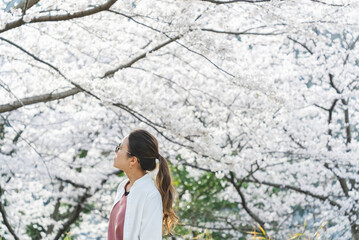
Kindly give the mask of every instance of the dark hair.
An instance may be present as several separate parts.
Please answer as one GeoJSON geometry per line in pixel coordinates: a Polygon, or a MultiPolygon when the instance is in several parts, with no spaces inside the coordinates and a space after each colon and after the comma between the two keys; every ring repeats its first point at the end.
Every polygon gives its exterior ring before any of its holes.
{"type": "MultiPolygon", "coordinates": [[[[131,155],[137,157],[141,167],[144,170],[153,171],[156,167],[156,159],[160,160],[159,161],[159,169],[158,173],[156,177],[156,185],[160,193],[162,198],[163,208],[163,224],[166,228],[167,232],[166,234],[172,234],[172,230],[178,223],[179,218],[176,215],[172,207],[175,195],[175,189],[173,185],[171,173],[166,159],[159,154],[158,143],[155,137],[145,130],[140,129],[130,132],[128,139],[129,143],[128,145],[128,149],[131,155]]],[[[161,233],[164,234],[164,228],[161,233]]]]}

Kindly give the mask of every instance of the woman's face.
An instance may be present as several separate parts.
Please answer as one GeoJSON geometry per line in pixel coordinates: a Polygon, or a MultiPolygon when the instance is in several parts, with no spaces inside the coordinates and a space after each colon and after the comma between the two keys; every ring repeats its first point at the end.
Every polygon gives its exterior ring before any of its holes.
{"type": "Polygon", "coordinates": [[[124,171],[127,172],[130,164],[129,159],[127,156],[128,148],[128,136],[123,139],[123,140],[118,151],[114,152],[116,153],[116,158],[115,156],[113,165],[114,167],[124,171]]]}

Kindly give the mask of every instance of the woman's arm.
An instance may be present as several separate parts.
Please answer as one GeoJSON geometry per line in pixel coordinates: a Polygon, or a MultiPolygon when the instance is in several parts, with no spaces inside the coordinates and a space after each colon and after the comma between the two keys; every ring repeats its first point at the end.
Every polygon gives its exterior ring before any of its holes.
{"type": "Polygon", "coordinates": [[[140,234],[140,240],[162,240],[162,232],[163,212],[162,199],[160,194],[157,191],[155,194],[151,194],[146,200],[144,209],[141,221],[140,234]]]}

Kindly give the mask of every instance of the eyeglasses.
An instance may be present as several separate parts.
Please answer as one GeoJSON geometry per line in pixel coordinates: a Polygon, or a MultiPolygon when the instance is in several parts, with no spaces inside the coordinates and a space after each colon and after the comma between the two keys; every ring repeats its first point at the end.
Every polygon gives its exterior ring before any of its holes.
{"type": "MultiPolygon", "coordinates": [[[[119,143],[117,147],[116,145],[115,152],[119,152],[117,151],[122,150],[122,145],[121,144],[123,143],[120,143],[120,145],[119,143]]],[[[132,156],[133,156],[133,154],[127,151],[126,152],[132,156]]]]}

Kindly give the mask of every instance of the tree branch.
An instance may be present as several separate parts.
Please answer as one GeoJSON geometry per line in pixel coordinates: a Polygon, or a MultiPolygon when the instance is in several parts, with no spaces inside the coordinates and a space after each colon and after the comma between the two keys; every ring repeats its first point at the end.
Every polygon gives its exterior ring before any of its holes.
{"type": "Polygon", "coordinates": [[[12,236],[13,236],[15,240],[19,240],[19,238],[16,234],[14,230],[11,226],[7,218],[6,212],[1,200],[1,197],[3,193],[3,190],[0,184],[0,210],[3,220],[4,223],[7,228],[12,236]]]}
{"type": "MultiPolygon", "coordinates": [[[[59,211],[59,209],[61,205],[61,197],[58,197],[56,201],[56,203],[53,212],[50,216],[50,217],[56,221],[60,220],[59,219],[58,217],[59,211]]],[[[54,229],[54,224],[49,224],[51,225],[48,225],[46,232],[47,235],[52,233],[54,229]]],[[[59,187],[59,192],[62,192],[64,188],[64,186],[62,182],[59,187]]]]}
{"type": "Polygon", "coordinates": [[[330,199],[329,198],[328,196],[323,196],[312,193],[309,191],[300,189],[300,188],[292,186],[285,184],[278,184],[265,181],[261,181],[257,180],[254,176],[251,177],[255,180],[251,180],[249,179],[244,181],[248,182],[257,183],[269,186],[284,189],[282,188],[287,189],[295,191],[312,197],[318,199],[322,201],[324,201],[328,200],[331,205],[334,206],[341,208],[341,205],[330,199]]]}
{"type": "Polygon", "coordinates": [[[200,0],[204,2],[209,2],[217,5],[224,4],[237,3],[241,2],[250,3],[255,3],[270,2],[270,0],[233,0],[225,1],[209,0],[200,0]]]}
{"type": "MultiPolygon", "coordinates": [[[[95,14],[102,11],[108,10],[117,0],[109,0],[103,4],[93,8],[83,11],[75,12],[62,15],[48,16],[44,16],[38,17],[31,19],[29,23],[44,22],[60,21],[64,21],[72,19],[80,18],[91,15],[95,14]]],[[[4,29],[0,29],[0,33],[19,27],[27,23],[25,23],[22,18],[15,21],[6,24],[4,29]]]]}
{"type": "Polygon", "coordinates": [[[288,39],[300,45],[304,48],[312,55],[313,55],[313,52],[308,48],[310,47],[308,47],[304,44],[288,36],[287,37],[288,39]]]}
{"type": "MultiPolygon", "coordinates": [[[[348,50],[353,50],[355,48],[356,44],[357,43],[359,39],[359,34],[356,39],[354,41],[349,47],[348,45],[348,50]]],[[[344,67],[347,63],[349,59],[350,51],[348,51],[348,52],[345,59],[343,63],[343,65],[344,67]]]]}
{"type": "Polygon", "coordinates": [[[180,163],[186,166],[189,166],[193,168],[208,172],[215,173],[215,172],[209,169],[204,168],[200,167],[199,167],[196,165],[191,164],[184,162],[180,163]]]}
{"type": "Polygon", "coordinates": [[[87,191],[86,191],[84,195],[80,197],[78,203],[75,208],[70,215],[70,217],[63,225],[57,233],[54,239],[55,240],[57,240],[61,238],[61,237],[73,223],[77,220],[80,215],[81,211],[83,210],[84,206],[83,206],[87,199],[91,197],[93,195],[88,194],[87,191]]]}
{"type": "MultiPolygon", "coordinates": [[[[335,99],[332,103],[332,104],[328,111],[328,125],[330,125],[332,121],[332,117],[334,109],[338,100],[339,99],[335,99]]],[[[330,150],[332,149],[329,143],[329,140],[327,143],[327,147],[328,151],[332,151],[330,150]]],[[[328,135],[331,136],[332,136],[332,129],[328,128],[328,135]]]]}
{"type": "MultiPolygon", "coordinates": [[[[343,191],[345,196],[348,197],[349,197],[349,189],[347,185],[346,180],[338,175],[333,169],[333,168],[330,167],[328,163],[325,163],[324,166],[326,168],[332,172],[336,177],[338,180],[341,187],[343,191]]],[[[335,165],[336,169],[338,166],[339,165],[335,165]]]]}
{"type": "Polygon", "coordinates": [[[343,99],[341,100],[344,106],[344,115],[345,121],[346,137],[346,145],[348,145],[351,141],[351,132],[349,120],[349,115],[348,104],[347,100],[343,99]]]}
{"type": "Polygon", "coordinates": [[[335,86],[334,81],[333,82],[334,74],[333,76],[330,72],[329,75],[330,86],[335,89],[338,94],[339,94],[343,93],[335,86]]]}
{"type": "Polygon", "coordinates": [[[326,5],[338,7],[342,7],[346,5],[336,4],[330,4],[317,0],[312,0],[310,1],[314,2],[326,5]]]}
{"type": "Polygon", "coordinates": [[[106,72],[104,76],[100,78],[112,77],[114,74],[116,72],[122,69],[130,67],[135,63],[140,60],[146,57],[147,55],[148,54],[154,52],[171,43],[181,38],[181,35],[179,35],[175,37],[159,45],[144,53],[133,59],[127,63],[123,64],[116,68],[112,70],[106,72]]]}
{"type": "Polygon", "coordinates": [[[276,33],[275,31],[266,33],[254,32],[247,32],[250,30],[241,31],[243,32],[238,32],[224,31],[212,29],[202,28],[201,31],[205,31],[217,33],[233,35],[239,36],[240,35],[261,35],[266,36],[270,35],[272,36],[277,35],[281,35],[285,33],[286,32],[282,32],[276,33]]]}
{"type": "Polygon", "coordinates": [[[89,190],[89,187],[82,184],[79,184],[67,179],[63,179],[57,176],[54,178],[58,180],[61,182],[67,183],[75,187],[76,188],[82,188],[88,190],[89,190]]]}
{"type": "Polygon", "coordinates": [[[57,93],[52,93],[40,95],[35,96],[21,99],[12,103],[0,105],[0,113],[2,113],[12,111],[24,106],[43,102],[47,102],[62,99],[67,97],[72,96],[82,91],[76,87],[72,88],[72,89],[57,93]]]}
{"type": "Polygon", "coordinates": [[[125,105],[121,103],[112,103],[112,105],[120,108],[131,114],[133,116],[139,120],[143,122],[146,122],[154,126],[159,127],[165,129],[165,127],[158,124],[152,121],[140,113],[125,105]]]}
{"type": "Polygon", "coordinates": [[[179,42],[176,42],[184,48],[191,52],[204,58],[205,59],[218,69],[224,73],[228,75],[233,78],[236,76],[232,74],[220,67],[207,57],[201,53],[195,51],[186,46],[179,42]]]}
{"type": "MultiPolygon", "coordinates": [[[[329,167],[329,166],[327,163],[323,165],[332,172],[337,178],[346,197],[349,197],[349,189],[348,187],[345,179],[341,177],[333,171],[333,169],[329,167]]],[[[335,106],[338,100],[339,99],[335,99],[332,104],[331,108],[329,109],[328,124],[329,125],[330,124],[332,120],[332,116],[334,109],[335,106]]],[[[335,76],[329,73],[330,86],[335,89],[338,94],[342,94],[341,93],[337,87],[335,85],[333,79],[334,77],[335,76]]],[[[327,146],[329,152],[330,151],[333,150],[332,149],[328,142],[327,146]]],[[[332,135],[332,130],[330,129],[328,129],[328,133],[331,137],[332,135]]],[[[348,123],[349,121],[349,115],[348,117],[348,123]]],[[[349,129],[349,135],[350,133],[350,127],[349,129]]],[[[338,167],[337,164],[336,167],[338,167]]],[[[349,136],[348,134],[347,137],[349,136]]]]}
{"type": "Polygon", "coordinates": [[[329,109],[325,109],[327,108],[321,106],[317,104],[315,104],[313,105],[323,110],[328,111],[329,111],[329,109]]]}
{"type": "MultiPolygon", "coordinates": [[[[290,139],[291,139],[299,148],[304,149],[306,148],[302,145],[304,144],[302,144],[291,135],[293,134],[289,134],[290,139]]],[[[283,128],[284,132],[288,133],[287,132],[287,130],[284,126],[283,128]]]]}
{"type": "Polygon", "coordinates": [[[25,0],[25,3],[24,1],[20,2],[25,4],[24,5],[22,8],[22,18],[26,13],[27,8],[28,10],[28,0],[25,0]]]}
{"type": "Polygon", "coordinates": [[[264,229],[264,221],[263,221],[248,208],[245,198],[244,194],[241,192],[240,187],[240,186],[236,184],[235,179],[233,172],[230,172],[230,177],[225,176],[225,177],[235,188],[238,194],[239,194],[242,201],[241,204],[244,209],[250,216],[253,219],[264,229]]]}

